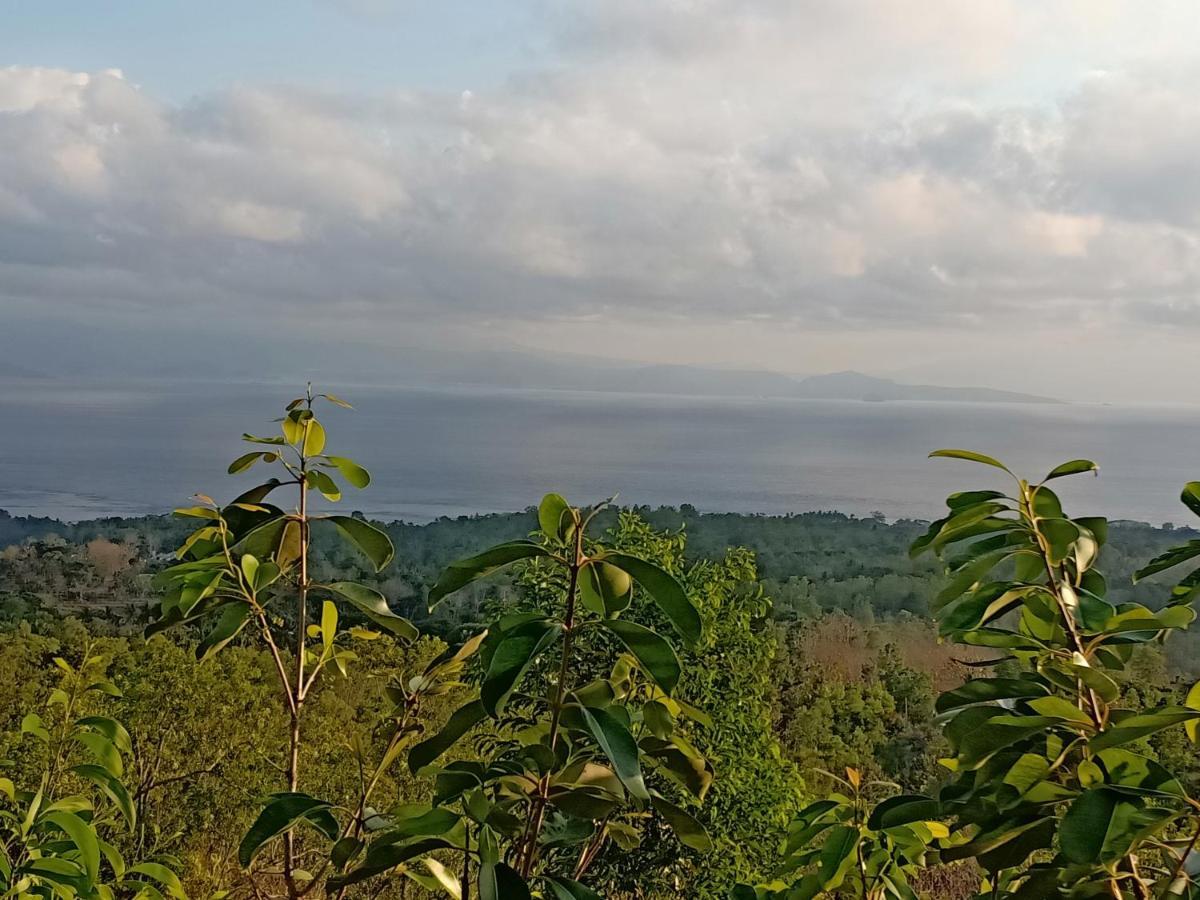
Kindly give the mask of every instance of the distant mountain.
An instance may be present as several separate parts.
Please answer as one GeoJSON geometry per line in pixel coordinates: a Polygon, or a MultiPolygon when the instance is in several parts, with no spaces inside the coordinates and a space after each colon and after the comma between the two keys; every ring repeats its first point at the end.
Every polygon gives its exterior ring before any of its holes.
{"type": "Polygon", "coordinates": [[[147,338],[131,349],[127,340],[99,327],[94,334],[0,334],[0,379],[15,380],[44,377],[39,369],[54,347],[54,379],[263,381],[297,384],[310,378],[321,384],[368,384],[384,386],[478,386],[513,389],[598,391],[615,393],[883,401],[894,400],[1047,403],[1049,398],[985,388],[911,385],[850,371],[801,377],[763,370],[739,370],[663,364],[649,365],[594,356],[505,348],[461,348],[436,341],[424,346],[390,346],[294,340],[274,344],[245,333],[223,336],[221,340],[185,343],[147,338]]]}
{"type": "Polygon", "coordinates": [[[793,396],[815,399],[854,399],[868,401],[906,400],[958,402],[1060,403],[1064,401],[1046,397],[980,387],[950,387],[926,385],[909,385],[852,371],[845,371],[831,374],[810,376],[797,382],[793,396]]]}

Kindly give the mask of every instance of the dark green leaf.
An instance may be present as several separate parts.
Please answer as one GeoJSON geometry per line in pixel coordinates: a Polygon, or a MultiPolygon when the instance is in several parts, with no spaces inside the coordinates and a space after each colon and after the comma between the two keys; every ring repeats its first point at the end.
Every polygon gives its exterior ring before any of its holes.
{"type": "Polygon", "coordinates": [[[607,553],[603,559],[615,565],[630,575],[651,597],[689,647],[693,647],[700,639],[702,632],[702,623],[699,613],[692,604],[678,579],[655,564],[623,553],[607,553]]]}
{"type": "Polygon", "coordinates": [[[225,646],[239,634],[248,620],[250,608],[248,604],[240,601],[235,601],[225,605],[221,615],[216,624],[211,630],[198,644],[195,651],[198,659],[202,661],[209,658],[225,646]]]}
{"type": "Polygon", "coordinates": [[[619,619],[604,621],[604,626],[618,637],[636,659],[641,667],[668,696],[673,693],[681,673],[679,660],[671,644],[652,630],[636,623],[619,619]]]}
{"type": "Polygon", "coordinates": [[[429,605],[431,609],[444,598],[469,584],[519,560],[549,556],[550,552],[544,547],[531,541],[513,541],[495,546],[476,556],[454,562],[444,570],[429,594],[429,605]]]}
{"type": "Polygon", "coordinates": [[[254,858],[266,843],[294,827],[298,822],[307,821],[316,826],[331,840],[337,837],[336,821],[331,832],[328,827],[328,812],[332,804],[301,793],[286,793],[274,796],[261,811],[239,845],[238,856],[240,864],[244,867],[249,867],[254,858]]]}
{"type": "Polygon", "coordinates": [[[549,886],[554,896],[554,900],[603,900],[599,894],[577,881],[560,876],[547,876],[545,880],[549,886]]]}
{"type": "Polygon", "coordinates": [[[653,807],[667,822],[676,836],[683,845],[700,852],[709,852],[713,846],[712,842],[702,825],[690,813],[655,794],[651,799],[653,807]]]}
{"type": "Polygon", "coordinates": [[[929,454],[929,458],[950,458],[975,462],[991,466],[1012,474],[1010,470],[999,461],[989,456],[972,451],[956,449],[943,449],[934,451],[929,454]]]}
{"type": "Polygon", "coordinates": [[[1044,480],[1047,481],[1061,477],[1089,472],[1098,472],[1099,467],[1093,461],[1082,459],[1077,459],[1062,464],[1056,467],[1048,474],[1044,480]]]}
{"type": "Polygon", "coordinates": [[[478,885],[480,900],[532,900],[528,886],[518,873],[506,864],[487,862],[480,867],[478,885]]]}
{"type": "Polygon", "coordinates": [[[607,710],[582,706],[582,711],[590,732],[612,764],[615,772],[622,783],[632,795],[642,800],[649,800],[649,795],[642,776],[639,760],[639,749],[628,729],[607,710]]]}
{"type": "Polygon", "coordinates": [[[481,700],[489,715],[496,716],[503,706],[527,669],[562,633],[561,624],[542,619],[536,619],[523,623],[499,636],[499,641],[491,655],[486,673],[480,690],[481,700]]]}
{"type": "Polygon", "coordinates": [[[414,774],[434,761],[468,731],[488,716],[481,700],[475,700],[463,706],[453,713],[447,723],[439,733],[416,745],[409,751],[408,762],[410,769],[414,774]]]}
{"type": "Polygon", "coordinates": [[[399,638],[409,642],[415,641],[419,634],[418,629],[406,619],[397,615],[391,611],[383,595],[376,590],[354,582],[337,582],[322,586],[344,599],[370,620],[399,638]]]}
{"type": "Polygon", "coordinates": [[[391,541],[387,534],[363,520],[349,516],[332,515],[321,518],[331,522],[357,547],[371,560],[377,571],[381,571],[394,557],[394,549],[391,541]]]}

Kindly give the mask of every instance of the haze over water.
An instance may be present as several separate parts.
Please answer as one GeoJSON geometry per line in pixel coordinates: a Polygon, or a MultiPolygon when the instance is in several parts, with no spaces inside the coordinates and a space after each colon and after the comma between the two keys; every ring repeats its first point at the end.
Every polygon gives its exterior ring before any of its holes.
{"type": "MultiPolygon", "coordinates": [[[[331,432],[329,451],[356,457],[376,478],[364,493],[348,492],[341,505],[380,519],[412,520],[526,508],[548,490],[558,490],[582,504],[619,492],[621,504],[675,505],[690,503],[702,510],[776,514],[822,510],[926,519],[941,515],[943,496],[956,489],[1004,485],[1001,473],[955,461],[925,458],[936,447],[968,447],[1000,457],[1022,474],[1038,477],[1057,463],[1083,455],[1101,464],[1100,477],[1080,476],[1058,482],[1071,513],[1186,524],[1191,518],[1177,498],[1184,482],[1200,478],[1200,410],[1184,407],[811,401],[479,389],[391,389],[330,386],[356,404],[354,413],[330,407],[321,413],[331,432]]],[[[273,419],[295,392],[281,385],[98,386],[54,382],[6,390],[0,397],[0,507],[12,513],[69,519],[163,513],[200,490],[225,501],[253,483],[253,475],[227,476],[224,466],[244,450],[240,433],[274,434],[273,419]]]]}

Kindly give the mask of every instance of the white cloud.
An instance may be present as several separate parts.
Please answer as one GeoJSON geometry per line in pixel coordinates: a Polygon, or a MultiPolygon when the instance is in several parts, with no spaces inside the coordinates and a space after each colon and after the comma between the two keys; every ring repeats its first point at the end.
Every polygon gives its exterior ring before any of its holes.
{"type": "MultiPolygon", "coordinates": [[[[315,330],[329,321],[374,340],[400,324],[445,323],[530,341],[609,314],[615,334],[679,334],[682,320],[703,328],[758,321],[765,330],[877,334],[863,346],[887,346],[887,335],[983,327],[996,335],[1024,316],[1032,328],[1144,329],[1200,325],[1200,116],[1194,104],[1200,73],[1185,62],[1198,28],[1172,3],[1150,15],[1125,3],[911,2],[740,0],[550,4],[564,63],[516,75],[500,88],[440,94],[381,89],[356,95],[248,86],[216,92],[183,106],[167,105],[120,74],[9,67],[0,78],[0,304],[140,308],[169,321],[197,303],[267,319],[289,309],[315,330]]],[[[671,352],[804,369],[766,339],[720,350],[699,337],[671,352]]],[[[875,369],[905,364],[900,344],[875,369]]]]}

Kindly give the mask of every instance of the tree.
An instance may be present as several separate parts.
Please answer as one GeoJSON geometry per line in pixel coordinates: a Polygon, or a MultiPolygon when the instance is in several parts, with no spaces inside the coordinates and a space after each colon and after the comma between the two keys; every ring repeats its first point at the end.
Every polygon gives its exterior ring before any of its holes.
{"type": "MultiPolygon", "coordinates": [[[[789,897],[810,897],[851,886],[858,896],[913,896],[904,878],[915,864],[973,859],[987,874],[982,887],[988,897],[1197,897],[1190,857],[1200,833],[1200,804],[1186,793],[1178,778],[1143,752],[1143,738],[1183,725],[1194,739],[1200,711],[1185,705],[1133,710],[1119,706],[1121,692],[1112,675],[1130,662],[1134,649],[1187,627],[1196,616],[1190,605],[1200,576],[1188,576],[1162,609],[1105,600],[1106,582],[1095,568],[1108,531],[1104,518],[1068,518],[1048,481],[1096,470],[1089,460],[1073,460],[1056,467],[1041,482],[1029,483],[992,458],[972,451],[944,450],[932,455],[967,460],[1002,470],[1013,478],[1013,491],[979,490],[952,494],[946,502],[950,511],[913,544],[912,553],[934,552],[946,561],[951,578],[934,602],[942,634],[958,643],[1000,651],[1006,674],[975,679],[942,694],[936,703],[953,756],[946,761],[953,777],[936,798],[902,794],[878,805],[867,821],[870,834],[807,817],[789,845],[789,897]],[[938,818],[947,820],[947,834],[919,830],[938,818]],[[855,858],[861,875],[847,882],[855,858]],[[860,865],[865,854],[873,875],[860,865]]],[[[1200,555],[1200,544],[1155,559],[1141,574],[1148,575],[1200,555]]],[[[1185,503],[1200,509],[1200,494],[1185,491],[1185,503]]],[[[764,886],[757,895],[783,897],[785,892],[764,886]]]]}

